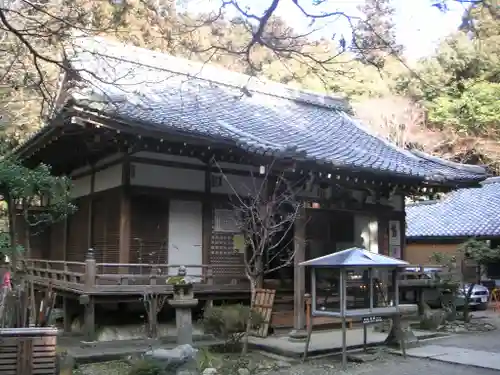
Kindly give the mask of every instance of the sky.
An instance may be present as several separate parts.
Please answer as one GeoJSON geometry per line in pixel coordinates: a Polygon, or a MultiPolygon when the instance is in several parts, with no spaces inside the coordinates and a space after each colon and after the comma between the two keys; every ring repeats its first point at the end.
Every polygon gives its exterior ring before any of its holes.
{"type": "MultiPolygon", "coordinates": [[[[439,40],[458,28],[464,9],[463,4],[450,0],[448,12],[442,12],[438,9],[431,6],[432,0],[391,0],[396,10],[394,20],[396,27],[397,41],[405,47],[405,54],[408,59],[413,60],[429,55],[433,52],[439,40]]],[[[350,16],[356,17],[360,15],[357,6],[362,5],[364,0],[326,0],[319,6],[313,6],[313,0],[299,0],[299,4],[305,8],[308,12],[317,14],[323,11],[329,12],[336,11],[342,11],[350,16]]],[[[291,0],[281,0],[278,7],[276,14],[283,18],[295,29],[299,31],[304,31],[309,29],[309,20],[303,16],[291,0]]],[[[320,25],[316,23],[313,27],[322,27],[321,33],[331,36],[335,33],[339,39],[343,33],[346,40],[350,40],[350,28],[348,22],[342,19],[329,19],[328,24],[320,25]]],[[[209,12],[220,7],[222,0],[180,0],[189,12],[209,12]]],[[[242,7],[248,7],[252,13],[260,16],[272,1],[268,0],[238,0],[238,4],[242,7]]],[[[228,16],[238,14],[232,6],[227,6],[228,16]]]]}

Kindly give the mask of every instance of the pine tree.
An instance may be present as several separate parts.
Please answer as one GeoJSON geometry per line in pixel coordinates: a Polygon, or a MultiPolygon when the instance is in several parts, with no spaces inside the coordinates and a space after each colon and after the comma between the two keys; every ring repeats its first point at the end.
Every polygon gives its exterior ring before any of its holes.
{"type": "Polygon", "coordinates": [[[364,5],[357,7],[363,14],[362,18],[359,22],[353,34],[353,49],[359,60],[366,64],[370,64],[380,68],[383,67],[385,60],[388,55],[399,55],[402,51],[402,47],[396,43],[395,26],[393,19],[395,11],[389,0],[365,0],[364,5]]]}

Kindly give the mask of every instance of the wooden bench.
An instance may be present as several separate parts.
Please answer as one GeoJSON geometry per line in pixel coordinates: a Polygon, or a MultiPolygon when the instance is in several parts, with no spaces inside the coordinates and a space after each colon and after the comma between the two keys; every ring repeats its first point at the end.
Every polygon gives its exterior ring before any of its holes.
{"type": "Polygon", "coordinates": [[[0,329],[0,375],[56,375],[56,357],[57,329],[53,328],[12,328],[0,329]]]}

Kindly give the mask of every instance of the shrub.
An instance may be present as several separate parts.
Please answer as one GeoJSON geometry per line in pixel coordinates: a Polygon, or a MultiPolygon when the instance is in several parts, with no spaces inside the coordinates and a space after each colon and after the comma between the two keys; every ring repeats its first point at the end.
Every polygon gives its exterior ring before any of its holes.
{"type": "Polygon", "coordinates": [[[202,323],[205,333],[210,334],[225,341],[226,346],[239,344],[245,333],[248,320],[251,316],[252,329],[258,329],[264,321],[261,315],[253,310],[250,316],[250,307],[239,304],[232,305],[227,305],[212,307],[206,310],[202,319],[202,323]]]}
{"type": "Polygon", "coordinates": [[[148,359],[144,359],[135,363],[129,371],[128,375],[166,375],[164,368],[159,362],[152,360],[148,359]]]}
{"type": "Polygon", "coordinates": [[[221,366],[222,365],[221,360],[219,357],[211,353],[209,349],[203,347],[198,350],[198,354],[196,358],[198,369],[201,372],[207,368],[216,368],[221,366]]]}

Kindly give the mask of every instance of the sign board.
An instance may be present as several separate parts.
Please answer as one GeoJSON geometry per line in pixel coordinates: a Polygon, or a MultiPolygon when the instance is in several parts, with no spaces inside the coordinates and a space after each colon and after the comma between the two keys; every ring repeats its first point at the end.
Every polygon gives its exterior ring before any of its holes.
{"type": "Polygon", "coordinates": [[[389,256],[394,258],[401,259],[401,249],[400,245],[391,245],[389,251],[389,256]]]}
{"type": "Polygon", "coordinates": [[[394,245],[401,246],[401,225],[400,221],[391,220],[390,222],[389,220],[389,243],[390,245],[394,245]]]}
{"type": "Polygon", "coordinates": [[[239,233],[240,229],[238,224],[236,215],[234,210],[226,209],[214,209],[214,232],[229,233],[239,233]]]}
{"type": "Polygon", "coordinates": [[[384,319],[380,316],[371,316],[369,317],[363,317],[362,319],[362,323],[365,324],[381,323],[383,320],[384,319]]]}

